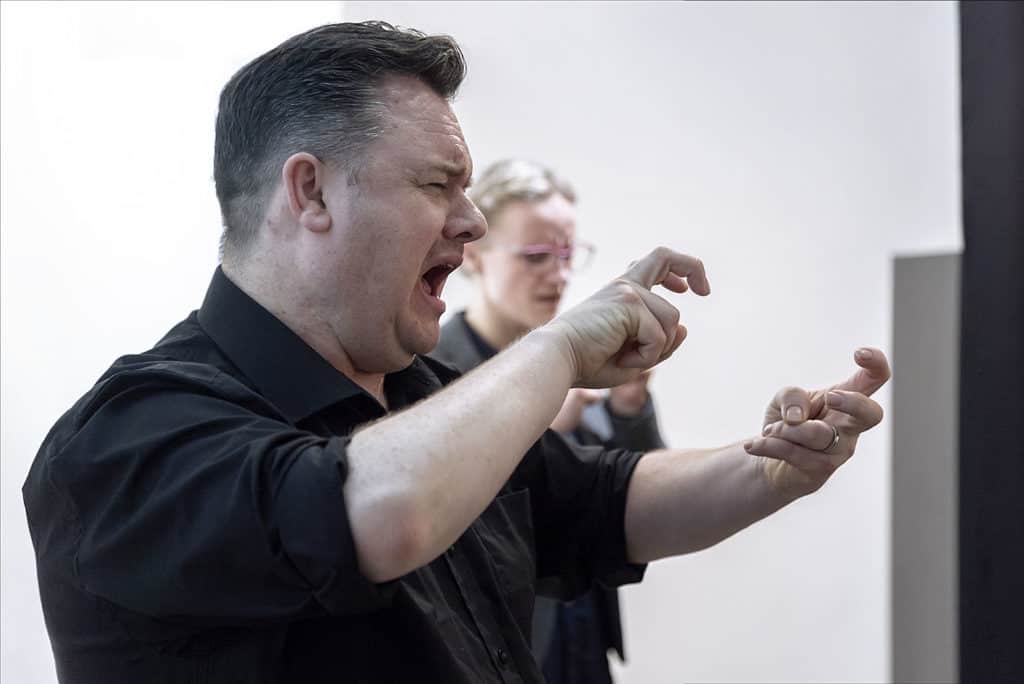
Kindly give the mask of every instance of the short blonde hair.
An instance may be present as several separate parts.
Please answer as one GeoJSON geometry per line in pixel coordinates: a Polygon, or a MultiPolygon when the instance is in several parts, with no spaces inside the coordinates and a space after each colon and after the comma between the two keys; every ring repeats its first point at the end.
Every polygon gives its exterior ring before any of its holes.
{"type": "Polygon", "coordinates": [[[557,193],[572,203],[576,203],[576,193],[571,185],[549,168],[534,162],[522,159],[505,159],[490,165],[470,189],[469,196],[487,220],[490,225],[504,206],[513,201],[539,202],[557,193]]]}

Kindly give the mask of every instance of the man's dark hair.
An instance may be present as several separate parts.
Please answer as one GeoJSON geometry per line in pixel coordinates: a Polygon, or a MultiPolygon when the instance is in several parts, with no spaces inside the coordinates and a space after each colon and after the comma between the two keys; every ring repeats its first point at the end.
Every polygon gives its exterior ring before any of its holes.
{"type": "Polygon", "coordinates": [[[298,35],[250,62],[235,74],[221,92],[216,125],[214,176],[224,227],[221,243],[222,252],[242,253],[252,244],[264,217],[269,189],[275,184],[285,159],[303,150],[326,162],[341,163],[354,180],[360,155],[381,130],[386,110],[378,95],[381,82],[391,75],[415,76],[446,100],[452,98],[466,75],[465,59],[457,43],[449,36],[428,36],[418,31],[397,28],[383,21],[327,24],[298,35]]]}

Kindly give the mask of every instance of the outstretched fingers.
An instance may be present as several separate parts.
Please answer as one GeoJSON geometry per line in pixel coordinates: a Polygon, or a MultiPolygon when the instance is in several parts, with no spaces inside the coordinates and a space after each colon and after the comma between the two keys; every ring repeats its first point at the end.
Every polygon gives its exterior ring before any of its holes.
{"type": "Polygon", "coordinates": [[[827,393],[826,401],[829,409],[845,415],[840,428],[854,431],[858,433],[866,431],[878,425],[883,420],[884,412],[882,406],[866,395],[858,392],[833,389],[827,393]]]}
{"type": "Polygon", "coordinates": [[[824,389],[816,390],[810,394],[810,406],[808,416],[812,418],[821,418],[831,407],[827,401],[829,393],[833,391],[848,392],[855,392],[869,397],[891,378],[891,370],[885,354],[879,349],[868,347],[863,347],[856,350],[853,357],[859,367],[857,371],[844,381],[830,386],[824,389]]]}
{"type": "Polygon", "coordinates": [[[863,347],[856,350],[854,354],[854,359],[859,368],[852,376],[845,381],[834,385],[830,389],[858,392],[865,395],[870,396],[887,382],[891,376],[891,369],[886,356],[880,349],[868,347],[863,347]]]}
{"type": "Polygon", "coordinates": [[[674,292],[684,292],[691,288],[695,293],[704,296],[710,294],[710,286],[702,261],[698,258],[680,253],[664,247],[658,247],[645,257],[631,264],[624,277],[638,284],[645,289],[649,290],[654,286],[659,284],[674,292]]]}

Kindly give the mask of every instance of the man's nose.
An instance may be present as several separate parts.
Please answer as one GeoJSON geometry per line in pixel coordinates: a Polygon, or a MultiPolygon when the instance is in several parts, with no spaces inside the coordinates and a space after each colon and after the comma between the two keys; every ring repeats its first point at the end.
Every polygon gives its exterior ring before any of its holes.
{"type": "Polygon", "coordinates": [[[488,227],[485,217],[467,197],[463,197],[461,202],[453,205],[446,222],[443,235],[448,239],[466,243],[480,239],[486,234],[488,227]]]}

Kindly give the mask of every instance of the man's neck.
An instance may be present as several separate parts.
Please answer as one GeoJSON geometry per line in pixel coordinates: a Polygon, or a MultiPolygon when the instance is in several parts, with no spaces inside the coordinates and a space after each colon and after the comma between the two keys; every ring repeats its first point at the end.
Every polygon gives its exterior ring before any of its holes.
{"type": "Polygon", "coordinates": [[[509,323],[494,312],[492,308],[479,301],[475,301],[468,306],[466,313],[466,321],[475,332],[488,344],[500,352],[530,330],[519,325],[509,323]]]}
{"type": "Polygon", "coordinates": [[[268,309],[290,328],[307,344],[332,366],[373,397],[387,410],[388,404],[384,389],[385,372],[366,372],[358,370],[336,336],[328,329],[309,326],[295,316],[286,308],[282,307],[280,310],[268,309]]]}
{"type": "Polygon", "coordinates": [[[287,291],[287,288],[267,288],[262,286],[264,280],[252,277],[240,270],[236,270],[225,264],[222,269],[235,285],[282,322],[332,366],[373,397],[387,410],[388,404],[384,389],[385,372],[366,372],[358,370],[334,333],[328,328],[311,324],[295,312],[305,310],[303,306],[291,305],[275,296],[275,292],[287,291]]]}
{"type": "Polygon", "coordinates": [[[385,373],[364,373],[356,370],[346,356],[346,367],[342,367],[306,340],[308,344],[321,354],[333,366],[378,401],[384,409],[388,410],[388,404],[384,388],[385,373]]]}

